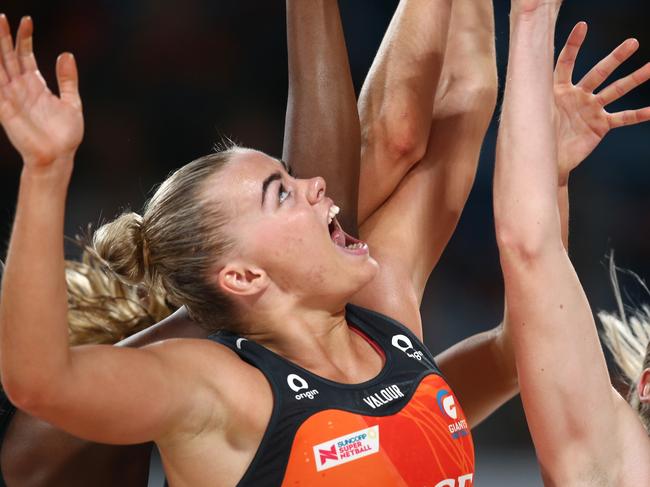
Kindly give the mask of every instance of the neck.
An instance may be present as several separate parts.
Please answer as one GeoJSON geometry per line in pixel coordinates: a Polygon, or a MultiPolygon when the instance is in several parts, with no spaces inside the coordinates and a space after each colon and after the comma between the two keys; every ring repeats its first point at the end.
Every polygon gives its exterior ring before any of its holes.
{"type": "Polygon", "coordinates": [[[249,312],[245,321],[251,324],[242,330],[242,334],[290,361],[316,374],[335,381],[353,383],[368,380],[378,373],[381,367],[381,358],[364,339],[350,329],[345,318],[344,304],[334,307],[334,311],[310,308],[295,304],[287,305],[285,300],[284,306],[268,307],[261,312],[249,312]]]}

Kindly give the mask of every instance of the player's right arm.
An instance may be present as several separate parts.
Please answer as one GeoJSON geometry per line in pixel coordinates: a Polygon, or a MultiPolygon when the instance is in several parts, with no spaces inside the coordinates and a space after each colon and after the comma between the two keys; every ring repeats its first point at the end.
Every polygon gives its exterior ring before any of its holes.
{"type": "Polygon", "coordinates": [[[0,20],[0,122],[23,161],[18,200],[2,285],[0,304],[0,362],[3,387],[14,404],[21,409],[77,436],[105,443],[136,443],[154,439],[162,439],[199,425],[220,406],[213,384],[202,380],[197,372],[200,361],[216,354],[223,354],[224,366],[228,368],[227,351],[206,342],[171,341],[140,349],[94,346],[68,347],[66,283],[64,273],[63,229],[65,202],[75,154],[83,135],[83,119],[76,64],[71,54],[62,54],[57,61],[57,75],[60,97],[51,93],[39,72],[31,47],[32,21],[27,18],[22,20],[14,49],[7,19],[1,15],[0,20]],[[188,376],[199,377],[191,382],[188,376]]]}

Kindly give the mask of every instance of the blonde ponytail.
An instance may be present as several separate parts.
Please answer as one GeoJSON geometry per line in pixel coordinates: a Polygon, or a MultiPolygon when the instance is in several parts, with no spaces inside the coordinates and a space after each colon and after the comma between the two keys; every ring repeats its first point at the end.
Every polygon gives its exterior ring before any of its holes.
{"type": "Polygon", "coordinates": [[[171,314],[173,308],[167,301],[165,293],[161,287],[144,284],[127,284],[124,279],[113,272],[96,255],[87,245],[84,250],[81,261],[67,261],[65,270],[68,296],[68,314],[70,345],[89,344],[113,344],[158,322],[171,314]]]}

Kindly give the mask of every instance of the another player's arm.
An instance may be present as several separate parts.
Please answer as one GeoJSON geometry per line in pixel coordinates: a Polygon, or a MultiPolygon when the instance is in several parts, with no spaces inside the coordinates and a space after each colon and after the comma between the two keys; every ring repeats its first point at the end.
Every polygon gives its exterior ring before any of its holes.
{"type": "Polygon", "coordinates": [[[425,155],[432,119],[432,110],[446,49],[452,4],[452,0],[401,0],[387,30],[360,94],[359,104],[362,132],[362,156],[358,221],[361,226],[391,195],[407,173],[425,155]]]}
{"type": "MultiPolygon", "coordinates": [[[[568,250],[569,224],[569,195],[568,186],[570,173],[590,154],[612,128],[640,123],[650,119],[650,108],[645,108],[616,113],[608,113],[604,107],[650,79],[650,64],[645,65],[632,73],[615,81],[595,95],[594,90],[599,86],[638,49],[639,45],[635,39],[627,39],[590,70],[584,77],[574,84],[572,79],[575,62],[587,34],[587,25],[582,21],[576,25],[557,59],[554,78],[554,92],[556,115],[555,123],[558,140],[558,202],[563,244],[568,250]]],[[[509,325],[507,320],[494,329],[468,338],[441,353],[436,360],[459,398],[471,425],[475,426],[512,396],[518,392],[514,354],[509,337],[509,325]]]]}
{"type": "Polygon", "coordinates": [[[338,218],[347,233],[357,234],[357,214],[360,150],[360,127],[355,95],[337,0],[287,0],[287,39],[289,66],[289,93],[285,129],[283,157],[300,177],[324,176],[328,184],[328,193],[342,210],[338,218]]]}
{"type": "Polygon", "coordinates": [[[208,354],[206,342],[198,341],[191,354],[186,351],[187,342],[168,342],[142,349],[132,349],[107,346],[86,346],[70,348],[68,342],[66,284],[64,274],[63,225],[66,196],[75,154],[83,134],[83,120],[75,60],[70,54],[61,55],[56,63],[60,98],[50,92],[39,72],[31,48],[32,21],[27,18],[23,19],[18,31],[15,51],[6,17],[0,15],[0,46],[2,57],[0,65],[0,121],[11,142],[21,155],[23,163],[15,220],[10,241],[0,300],[0,365],[4,391],[17,407],[77,436],[105,443],[135,443],[153,439],[163,439],[185,428],[192,428],[219,407],[218,397],[197,371],[196,356],[208,354]],[[213,406],[200,405],[211,395],[213,406]],[[186,380],[190,373],[198,379],[191,381],[186,380]]]}
{"type": "Polygon", "coordinates": [[[557,199],[558,192],[557,145],[551,100],[553,90],[552,66],[554,29],[560,2],[513,1],[511,16],[511,40],[508,71],[501,126],[498,139],[494,197],[495,222],[511,322],[510,330],[516,357],[522,397],[530,429],[545,476],[553,485],[594,485],[597,481],[607,485],[620,485],[622,457],[626,455],[623,438],[630,433],[628,417],[631,412],[612,391],[606,365],[589,305],[564,248],[557,199]]]}
{"type": "MultiPolygon", "coordinates": [[[[426,282],[454,230],[474,180],[481,145],[495,106],[497,85],[492,4],[490,0],[454,0],[451,12],[451,22],[438,86],[428,85],[429,92],[424,92],[424,82],[418,92],[413,88],[402,95],[408,98],[419,92],[419,108],[433,111],[418,113],[423,122],[401,124],[404,131],[414,124],[419,146],[417,157],[407,168],[396,160],[390,166],[386,158],[392,156],[390,151],[381,153],[382,147],[376,140],[368,139],[365,131],[375,129],[374,138],[389,131],[393,123],[400,127],[401,119],[378,118],[380,132],[370,116],[374,113],[364,107],[375,99],[386,100],[389,107],[396,100],[390,91],[399,89],[383,82],[380,76],[387,58],[391,63],[386,71],[396,78],[401,74],[399,60],[411,59],[408,69],[421,68],[420,79],[411,73],[406,81],[426,80],[431,84],[434,71],[431,66],[417,65],[408,31],[400,26],[413,22],[432,36],[436,29],[442,29],[441,20],[426,17],[435,14],[431,2],[403,2],[389,30],[385,42],[389,49],[379,54],[378,67],[371,70],[361,103],[364,138],[361,169],[360,212],[376,203],[377,191],[381,192],[381,183],[372,183],[375,178],[385,178],[391,185],[392,192],[379,208],[362,222],[361,235],[370,245],[371,252],[381,263],[379,276],[359,294],[359,302],[400,320],[421,336],[421,326],[419,308],[426,282]],[[379,161],[385,163],[380,172],[376,167],[379,161]],[[392,179],[399,172],[403,180],[392,179]]],[[[423,57],[439,62],[443,58],[428,51],[436,44],[419,45],[423,57]]],[[[404,109],[405,116],[413,116],[409,109],[404,109]]]]}

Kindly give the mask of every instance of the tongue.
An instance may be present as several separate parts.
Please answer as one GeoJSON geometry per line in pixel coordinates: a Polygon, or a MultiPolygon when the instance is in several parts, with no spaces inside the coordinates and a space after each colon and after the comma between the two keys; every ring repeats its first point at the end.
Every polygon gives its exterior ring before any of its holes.
{"type": "Polygon", "coordinates": [[[346,238],[344,232],[340,229],[337,228],[331,233],[331,237],[335,244],[341,247],[345,247],[346,245],[346,238]]]}

